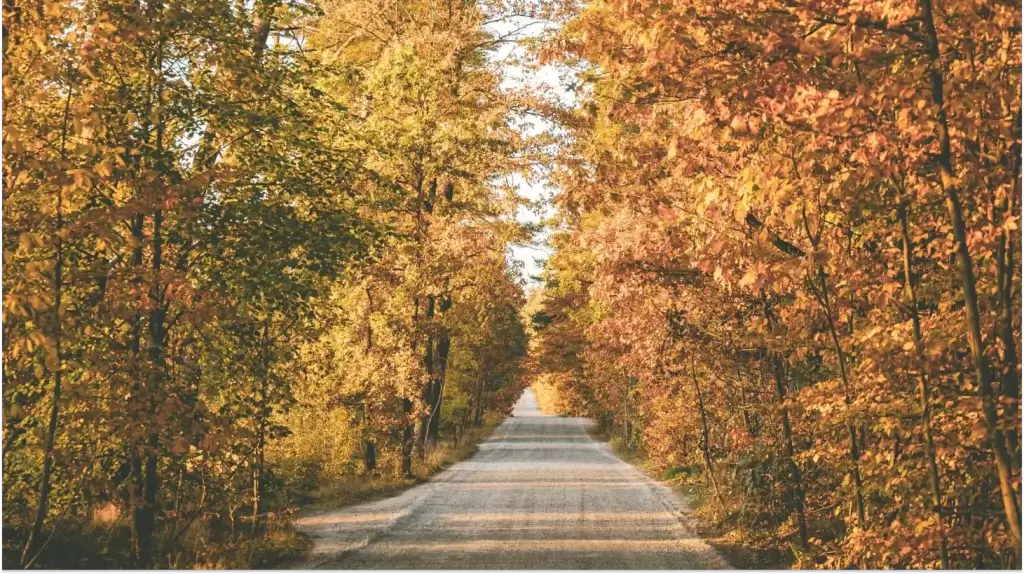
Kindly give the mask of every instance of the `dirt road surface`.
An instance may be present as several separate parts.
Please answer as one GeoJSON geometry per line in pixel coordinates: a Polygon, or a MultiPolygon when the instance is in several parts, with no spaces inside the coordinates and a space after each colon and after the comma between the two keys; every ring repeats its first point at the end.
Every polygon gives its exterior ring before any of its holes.
{"type": "Polygon", "coordinates": [[[314,547],[305,568],[348,569],[703,569],[730,567],[719,555],[687,527],[687,506],[668,488],[653,481],[614,455],[607,446],[587,436],[587,419],[553,417],[539,413],[533,392],[528,389],[515,407],[514,415],[503,422],[473,457],[438,474],[434,479],[387,500],[306,515],[298,520],[298,528],[312,538],[314,547]]]}

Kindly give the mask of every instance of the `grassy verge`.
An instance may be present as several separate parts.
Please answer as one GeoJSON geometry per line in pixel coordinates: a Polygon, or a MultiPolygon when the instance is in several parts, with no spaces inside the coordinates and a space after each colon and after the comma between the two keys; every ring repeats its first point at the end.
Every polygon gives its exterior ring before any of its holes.
{"type": "Polygon", "coordinates": [[[439,472],[455,463],[471,456],[477,451],[479,443],[492,433],[494,428],[503,421],[505,417],[495,416],[487,418],[481,426],[469,429],[458,445],[447,442],[440,443],[422,459],[414,462],[413,478],[382,476],[350,475],[322,484],[316,491],[304,494],[295,504],[299,511],[321,510],[330,509],[384,499],[397,495],[410,488],[426,481],[439,472]]]}
{"type": "MultiPolygon", "coordinates": [[[[321,484],[317,490],[302,494],[293,501],[293,514],[312,511],[333,509],[380,500],[395,496],[412,487],[427,481],[434,475],[455,463],[470,457],[478,450],[478,446],[505,418],[499,415],[485,417],[483,425],[468,430],[457,445],[450,442],[442,442],[422,459],[414,463],[414,478],[381,476],[349,475],[321,484]]],[[[303,534],[294,530],[289,519],[287,528],[277,537],[268,536],[265,540],[255,541],[263,545],[254,551],[253,559],[249,561],[250,568],[266,568],[278,565],[300,562],[312,547],[312,542],[303,534]]]]}
{"type": "MultiPolygon", "coordinates": [[[[168,540],[167,533],[175,524],[162,531],[157,541],[161,551],[154,567],[166,569],[264,569],[282,566],[301,556],[309,546],[309,541],[294,530],[290,514],[286,512],[266,513],[253,533],[251,522],[238,521],[233,529],[230,523],[213,516],[205,516],[195,520],[173,540],[168,540]]],[[[121,570],[130,564],[130,528],[124,519],[112,524],[90,523],[58,524],[34,565],[39,568],[69,570],[121,570]]],[[[18,532],[4,525],[5,542],[3,550],[4,568],[19,568],[20,546],[18,532]]]]}
{"type": "MultiPolygon", "coordinates": [[[[188,517],[168,520],[158,534],[157,548],[161,550],[157,567],[172,569],[267,569],[284,567],[301,562],[312,547],[312,542],[294,527],[294,516],[305,511],[336,508],[390,497],[427,480],[441,470],[472,455],[479,445],[503,419],[499,414],[486,417],[482,427],[469,429],[457,445],[444,441],[414,465],[415,479],[382,476],[349,474],[321,484],[311,492],[290,491],[278,484],[268,492],[266,512],[255,527],[243,507],[234,507],[234,521],[224,514],[210,513],[190,521],[188,517]]],[[[107,522],[57,522],[36,562],[36,566],[65,569],[119,569],[129,564],[129,517],[127,513],[115,513],[115,519],[107,522]]],[[[3,530],[3,568],[18,568],[20,553],[27,535],[28,525],[5,523],[3,530]]]]}
{"type": "Polygon", "coordinates": [[[715,504],[711,502],[708,490],[702,485],[685,485],[669,483],[674,489],[691,502],[695,509],[694,513],[696,532],[713,547],[737,569],[787,569],[793,566],[795,558],[784,541],[775,536],[773,529],[758,530],[749,528],[739,522],[735,516],[723,516],[715,504]]]}
{"type": "Polygon", "coordinates": [[[223,562],[206,565],[204,567],[223,569],[267,569],[283,567],[299,561],[312,547],[312,542],[304,534],[295,531],[290,515],[280,517],[268,525],[262,536],[242,541],[224,552],[226,558],[223,562]]]}
{"type": "Polygon", "coordinates": [[[608,443],[613,452],[623,460],[637,467],[649,477],[670,487],[694,508],[692,516],[696,533],[724,557],[736,569],[785,569],[793,566],[794,556],[787,548],[785,542],[779,539],[769,530],[758,530],[747,528],[733,515],[723,515],[712,500],[705,485],[685,481],[685,475],[659,476],[652,461],[642,452],[632,448],[618,437],[610,436],[608,430],[593,426],[589,431],[593,439],[608,443]]]}

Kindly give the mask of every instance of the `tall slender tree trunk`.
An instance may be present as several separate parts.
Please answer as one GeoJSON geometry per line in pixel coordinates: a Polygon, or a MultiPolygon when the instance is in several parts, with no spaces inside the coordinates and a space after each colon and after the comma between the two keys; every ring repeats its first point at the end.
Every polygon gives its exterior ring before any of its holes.
{"type": "Polygon", "coordinates": [[[772,368],[776,398],[778,404],[783,434],[784,452],[790,471],[790,479],[793,492],[791,497],[796,515],[801,548],[806,549],[808,545],[808,536],[804,505],[804,492],[801,473],[795,459],[795,450],[792,429],[788,409],[785,404],[786,394],[785,371],[782,358],[773,353],[770,360],[772,368]]]}
{"type": "Polygon", "coordinates": [[[252,529],[255,534],[259,524],[263,486],[263,471],[265,460],[265,422],[261,420],[259,424],[255,456],[254,460],[252,476],[252,529]]]}
{"type": "MultiPolygon", "coordinates": [[[[129,461],[131,483],[130,504],[132,510],[131,533],[131,566],[138,568],[144,567],[142,556],[145,543],[141,538],[139,514],[142,510],[143,492],[143,480],[142,455],[137,443],[132,445],[129,461]]],[[[131,333],[129,343],[130,363],[134,380],[132,387],[133,400],[139,400],[144,390],[142,384],[143,372],[139,365],[141,364],[142,315],[137,311],[131,320],[131,333]]],[[[133,249],[132,262],[138,273],[132,282],[139,288],[142,282],[141,269],[143,261],[143,249],[142,245],[145,216],[140,214],[133,217],[130,225],[132,236],[136,243],[133,249]]]]}
{"type": "MultiPolygon", "coordinates": [[[[1014,334],[1014,319],[1020,315],[1014,313],[1014,278],[1017,268],[1014,263],[1014,232],[1004,228],[997,242],[996,256],[999,303],[999,335],[1003,349],[1003,370],[999,393],[1010,400],[1016,405],[1015,410],[1020,411],[1021,369],[1014,334]]],[[[1013,185],[1011,194],[1001,202],[1001,214],[1013,213],[1017,206],[1016,202],[1021,195],[1021,145],[1018,139],[1011,147],[1013,185]]],[[[1015,432],[1008,432],[1006,436],[1008,450],[1015,463],[1014,467],[1020,469],[1021,463],[1020,444],[1015,432]]],[[[1015,122],[1015,134],[1021,134],[1021,112],[1017,111],[1015,122]]]]}
{"type": "MultiPolygon", "coordinates": [[[[425,456],[431,410],[435,388],[435,375],[434,364],[435,342],[433,332],[434,325],[430,324],[423,356],[423,362],[426,373],[426,380],[421,392],[421,400],[427,409],[421,416],[418,422],[418,434],[415,447],[418,455],[421,459],[425,456]]],[[[426,247],[426,233],[430,226],[435,204],[437,189],[437,183],[436,179],[430,181],[427,191],[423,191],[422,178],[419,177],[417,186],[418,202],[417,222],[418,262],[422,262],[422,255],[426,247]]],[[[436,296],[428,293],[424,312],[425,319],[428,323],[432,323],[435,316],[436,296]]]]}
{"type": "MultiPolygon", "coordinates": [[[[373,472],[376,468],[377,464],[376,447],[375,443],[372,438],[364,438],[364,472],[369,473],[373,472]]],[[[372,324],[369,318],[373,312],[374,303],[371,290],[368,285],[365,289],[368,302],[368,315],[366,335],[366,350],[367,354],[372,353],[374,342],[372,324]]],[[[364,401],[363,412],[364,418],[363,423],[364,435],[368,424],[369,416],[364,401]]]]}
{"type": "MultiPolygon", "coordinates": [[[[789,497],[792,502],[796,516],[801,548],[806,550],[808,546],[808,535],[805,512],[805,497],[801,473],[795,459],[795,449],[792,428],[786,401],[787,391],[785,365],[783,358],[777,352],[769,351],[767,356],[772,375],[783,435],[784,455],[790,471],[791,492],[789,497]]],[[[773,312],[768,298],[762,294],[763,314],[770,327],[775,330],[778,326],[778,321],[773,312]]]]}
{"type": "MultiPolygon", "coordinates": [[[[32,552],[36,540],[40,538],[49,507],[54,444],[59,422],[62,387],[63,347],[63,315],[61,309],[63,303],[64,245],[62,235],[64,230],[63,209],[63,189],[58,185],[56,189],[54,276],[54,301],[52,335],[54,346],[54,354],[53,387],[51,395],[51,406],[43,448],[43,457],[36,511],[32,526],[21,555],[21,566],[28,566],[33,560],[32,552]]],[[[66,145],[70,121],[70,107],[74,90],[72,84],[65,99],[62,122],[60,152],[62,160],[66,160],[66,145]]],[[[69,80],[73,85],[75,73],[69,73],[69,80]]],[[[5,32],[5,49],[8,38],[5,32]]]]}
{"type": "Polygon", "coordinates": [[[252,52],[254,60],[259,64],[262,60],[262,56],[265,51],[272,25],[274,12],[281,5],[281,0],[258,0],[253,8],[253,37],[252,52]]]}
{"type": "Polygon", "coordinates": [[[746,388],[740,380],[740,399],[743,406],[742,409],[742,417],[745,429],[749,438],[753,438],[756,436],[754,431],[751,417],[748,406],[748,400],[746,388]]]}
{"type": "MultiPolygon", "coordinates": [[[[157,395],[160,391],[164,381],[166,334],[165,326],[166,306],[164,291],[158,278],[162,267],[162,236],[163,212],[159,210],[154,213],[153,224],[153,270],[156,277],[151,287],[150,298],[156,305],[149,315],[149,329],[148,352],[150,363],[150,371],[147,377],[146,399],[150,416],[155,414],[158,404],[157,395]]],[[[144,469],[141,506],[134,515],[138,544],[138,558],[140,567],[149,567],[153,564],[156,508],[157,504],[159,434],[155,425],[150,425],[145,444],[144,469]]]]}
{"type": "MultiPolygon", "coordinates": [[[[439,431],[441,419],[441,409],[451,344],[451,336],[446,330],[438,335],[435,349],[436,353],[435,375],[431,398],[431,412],[427,427],[427,440],[429,444],[435,445],[439,438],[439,431]]],[[[445,294],[440,297],[439,310],[443,314],[450,310],[452,305],[451,295],[445,294]]]]}
{"type": "MultiPolygon", "coordinates": [[[[848,409],[852,404],[852,399],[848,374],[845,351],[840,340],[829,296],[827,279],[823,268],[818,264],[817,269],[817,276],[820,289],[820,302],[826,316],[826,322],[834,349],[837,355],[841,379],[844,391],[844,401],[848,409]]],[[[856,425],[851,421],[846,424],[849,443],[849,456],[851,461],[855,492],[855,506],[859,525],[865,528],[866,514],[863,493],[863,487],[860,469],[860,446],[857,439],[856,425]]]]}
{"type": "Polygon", "coordinates": [[[402,403],[406,421],[403,431],[402,450],[402,472],[404,477],[408,478],[412,478],[412,461],[414,441],[414,429],[411,417],[413,403],[411,399],[404,397],[402,403]]]}
{"type": "Polygon", "coordinates": [[[252,532],[256,532],[259,525],[264,486],[263,482],[267,425],[270,414],[268,406],[269,362],[268,348],[270,344],[269,329],[269,318],[264,320],[261,339],[258,378],[259,376],[258,409],[258,422],[252,476],[252,532]]]}
{"type": "MultiPolygon", "coordinates": [[[[413,477],[412,470],[412,461],[416,437],[414,422],[412,414],[414,405],[413,400],[408,396],[402,397],[402,407],[405,423],[403,430],[402,447],[402,473],[404,477],[409,478],[413,477]]],[[[412,321],[414,325],[418,323],[419,317],[420,301],[418,297],[414,297],[412,321]]],[[[411,342],[411,350],[414,356],[417,351],[418,341],[414,335],[411,342]]]]}
{"type": "Polygon", "coordinates": [[[631,378],[627,378],[626,383],[625,390],[623,394],[622,431],[622,440],[628,449],[630,446],[630,422],[629,403],[631,387],[631,378]]]}
{"type": "Polygon", "coordinates": [[[367,473],[373,472],[376,468],[377,462],[376,451],[376,447],[373,440],[366,440],[364,443],[364,471],[367,473]]]}
{"type": "MultiPolygon", "coordinates": [[[[428,337],[428,342],[425,354],[425,364],[428,376],[428,380],[424,393],[424,398],[428,411],[421,422],[421,430],[419,445],[421,452],[438,444],[444,386],[451,343],[450,333],[442,329],[436,336],[432,334],[428,337]]],[[[432,321],[438,314],[442,315],[451,309],[452,303],[451,293],[444,293],[437,296],[429,295],[426,310],[427,319],[432,321]]],[[[432,216],[438,197],[438,185],[435,178],[430,184],[423,206],[423,213],[432,216]]],[[[450,183],[443,187],[443,197],[449,204],[453,200],[454,188],[450,183]]],[[[429,226],[429,217],[424,225],[429,226]]]]}
{"type": "MultiPolygon", "coordinates": [[[[435,347],[436,357],[436,363],[432,365],[435,370],[431,385],[430,408],[430,414],[426,424],[426,440],[432,446],[438,443],[441,418],[441,410],[451,344],[451,336],[447,329],[442,329],[437,338],[435,347]]],[[[438,306],[439,313],[443,316],[451,309],[453,302],[450,292],[439,295],[438,306]]],[[[437,198],[437,181],[435,180],[431,183],[427,210],[432,213],[434,203],[437,198]]],[[[454,186],[449,182],[443,186],[442,194],[445,201],[449,204],[453,201],[454,193],[454,186]]]]}
{"type": "Polygon", "coordinates": [[[942,504],[941,484],[931,426],[931,405],[929,381],[926,370],[918,302],[912,277],[913,261],[913,245],[910,237],[905,206],[901,203],[898,207],[898,216],[900,220],[903,249],[903,262],[905,281],[905,290],[909,299],[915,350],[921,370],[919,385],[919,396],[922,414],[922,427],[925,446],[925,452],[929,469],[929,486],[931,498],[931,508],[936,518],[940,534],[940,561],[943,569],[949,569],[948,543],[942,504]]]}
{"type": "Polygon", "coordinates": [[[701,440],[700,444],[707,474],[710,485],[717,501],[723,513],[726,513],[726,505],[722,495],[715,475],[713,462],[710,449],[710,433],[707,415],[703,398],[699,383],[695,364],[691,364],[691,380],[696,395],[702,428],[701,440]]]}
{"type": "Polygon", "coordinates": [[[934,19],[931,0],[919,0],[922,21],[927,42],[927,49],[931,62],[929,73],[933,101],[939,109],[936,123],[939,146],[938,162],[940,173],[940,184],[943,191],[953,233],[963,290],[966,315],[966,328],[988,436],[996,464],[1005,517],[1012,535],[1018,547],[1021,543],[1021,520],[1020,509],[1013,483],[1013,464],[1000,424],[990,370],[985,353],[973,263],[967,242],[967,231],[952,162],[948,122],[944,99],[944,81],[941,69],[939,46],[934,19]]]}
{"type": "MultiPolygon", "coordinates": [[[[435,356],[435,341],[433,333],[428,333],[423,358],[427,379],[422,391],[422,400],[427,409],[419,421],[419,434],[417,444],[417,453],[420,458],[424,458],[427,445],[430,422],[433,415],[433,406],[435,401],[436,385],[435,356]]],[[[428,322],[432,322],[435,316],[436,297],[429,294],[426,298],[425,318],[428,322]]]]}
{"type": "Polygon", "coordinates": [[[478,380],[476,387],[474,417],[474,426],[480,426],[482,421],[484,388],[485,384],[483,377],[478,380]]]}
{"type": "MultiPolygon", "coordinates": [[[[165,290],[160,278],[163,266],[163,235],[164,211],[158,207],[153,214],[152,245],[152,264],[153,279],[150,285],[149,300],[153,306],[148,315],[149,330],[148,347],[149,368],[145,395],[148,416],[155,416],[159,403],[158,396],[164,384],[167,335],[166,326],[167,302],[165,298],[165,290]]],[[[139,566],[147,568],[152,565],[155,555],[155,527],[158,483],[159,429],[150,421],[145,446],[143,483],[141,487],[142,501],[134,516],[139,566]]],[[[158,182],[164,169],[163,161],[165,124],[163,117],[163,87],[164,39],[162,30],[158,40],[155,66],[156,84],[155,133],[153,166],[158,174],[158,182]]]]}
{"type": "MultiPolygon", "coordinates": [[[[149,291],[149,297],[152,307],[148,315],[148,330],[147,351],[149,362],[144,399],[149,417],[155,416],[159,403],[159,395],[164,384],[167,335],[165,322],[168,304],[160,277],[163,266],[163,235],[164,211],[158,208],[153,212],[152,247],[152,280],[149,291]]],[[[133,514],[133,525],[136,543],[136,560],[139,568],[149,568],[155,559],[155,532],[158,483],[159,430],[150,419],[143,450],[144,454],[137,469],[143,472],[137,494],[141,494],[141,501],[133,514]]],[[[157,43],[156,72],[156,116],[153,166],[158,173],[162,173],[163,165],[164,121],[162,116],[163,96],[163,37],[157,43]]]]}

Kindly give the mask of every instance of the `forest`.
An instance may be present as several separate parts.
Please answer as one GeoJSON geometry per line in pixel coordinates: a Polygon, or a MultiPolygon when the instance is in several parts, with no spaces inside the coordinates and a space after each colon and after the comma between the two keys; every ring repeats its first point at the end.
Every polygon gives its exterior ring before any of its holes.
{"type": "Polygon", "coordinates": [[[504,90],[487,54],[507,39],[487,33],[481,25],[507,8],[461,1],[412,3],[366,0],[325,2],[88,0],[81,2],[3,2],[3,242],[3,565],[26,567],[239,567],[267,565],[266,545],[290,545],[287,510],[320,490],[351,488],[346,483],[422,477],[447,445],[508,409],[522,387],[520,361],[526,351],[521,278],[507,262],[506,247],[528,233],[512,216],[520,201],[501,181],[531,159],[533,143],[510,119],[528,102],[504,90]]]}
{"type": "Polygon", "coordinates": [[[408,487],[473,449],[531,385],[549,414],[592,417],[620,451],[630,451],[656,477],[696,488],[700,519],[773,556],[771,565],[804,568],[1019,568],[1021,564],[1021,5],[1001,0],[734,0],[3,0],[3,567],[21,568],[261,568],[287,565],[306,548],[291,522],[301,508],[351,503],[408,487]],[[536,207],[515,181],[547,182],[554,190],[543,226],[524,221],[520,212],[536,207]],[[514,247],[546,240],[553,252],[534,279],[511,254],[514,247]],[[557,70],[560,90],[506,79],[512,68],[557,70]]]}
{"type": "Polygon", "coordinates": [[[614,430],[622,444],[646,454],[655,470],[704,484],[708,509],[754,543],[782,549],[801,568],[1019,568],[1021,544],[1021,8],[1019,3],[930,0],[845,2],[660,0],[601,0],[588,3],[544,49],[544,57],[578,66],[582,95],[557,166],[557,224],[543,289],[531,301],[537,384],[550,410],[595,417],[614,430]]]}

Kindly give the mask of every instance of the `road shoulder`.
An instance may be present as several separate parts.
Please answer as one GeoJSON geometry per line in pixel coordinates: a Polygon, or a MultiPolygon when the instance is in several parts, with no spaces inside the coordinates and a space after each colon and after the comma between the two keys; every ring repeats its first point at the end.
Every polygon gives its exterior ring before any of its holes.
{"type": "Polygon", "coordinates": [[[617,457],[635,468],[652,482],[671,490],[687,510],[684,517],[684,523],[705,541],[733,569],[787,569],[792,566],[793,556],[779,547],[776,540],[751,540],[751,533],[730,526],[727,521],[721,519],[717,510],[713,508],[704,486],[699,484],[688,484],[660,478],[652,470],[652,466],[642,453],[628,448],[620,441],[612,439],[607,432],[594,423],[587,427],[588,433],[594,440],[603,444],[617,457]]]}

